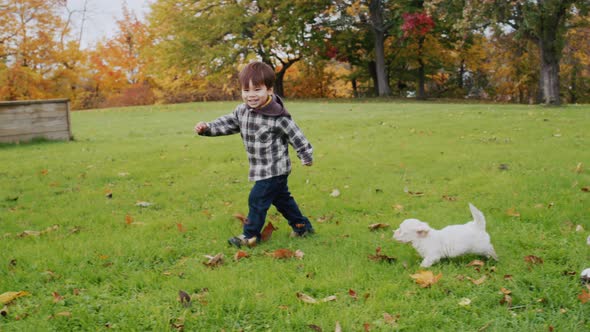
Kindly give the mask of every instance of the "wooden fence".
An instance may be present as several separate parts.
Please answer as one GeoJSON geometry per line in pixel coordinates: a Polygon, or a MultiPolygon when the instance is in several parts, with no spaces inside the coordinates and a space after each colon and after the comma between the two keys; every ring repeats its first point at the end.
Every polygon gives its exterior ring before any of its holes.
{"type": "Polygon", "coordinates": [[[9,142],[13,143],[30,141],[35,138],[42,138],[50,140],[68,140],[72,139],[70,123],[69,99],[54,99],[52,100],[14,101],[0,102],[0,142],[9,142]]]}

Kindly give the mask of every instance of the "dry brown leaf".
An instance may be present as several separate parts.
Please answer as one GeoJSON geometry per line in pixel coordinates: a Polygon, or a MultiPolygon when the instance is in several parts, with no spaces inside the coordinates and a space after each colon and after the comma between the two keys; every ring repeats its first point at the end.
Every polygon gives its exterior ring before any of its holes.
{"type": "Polygon", "coordinates": [[[483,261],[479,260],[475,260],[471,261],[468,265],[467,263],[467,266],[476,266],[481,267],[485,265],[485,263],[483,261]]]}
{"type": "Polygon", "coordinates": [[[315,304],[319,303],[316,299],[308,295],[301,292],[297,292],[296,295],[299,300],[303,302],[311,304],[315,304]]]}
{"type": "Polygon", "coordinates": [[[179,232],[186,232],[186,230],[182,224],[183,223],[177,223],[176,225],[179,232]]]}
{"type": "Polygon", "coordinates": [[[457,201],[457,197],[454,196],[444,195],[441,197],[445,200],[450,201],[457,201]]]}
{"type": "Polygon", "coordinates": [[[509,216],[516,217],[520,217],[520,213],[516,211],[517,210],[513,207],[512,207],[507,210],[506,209],[506,214],[509,216]]]}
{"type": "Polygon", "coordinates": [[[222,264],[223,262],[223,254],[221,253],[216,254],[218,255],[213,256],[209,255],[205,255],[205,257],[209,260],[205,262],[202,263],[206,266],[213,268],[218,266],[222,264]]]}
{"type": "Polygon", "coordinates": [[[581,162],[579,162],[576,167],[575,166],[574,172],[578,173],[582,173],[583,171],[583,163],[581,162]]]}
{"type": "Polygon", "coordinates": [[[500,293],[506,295],[508,295],[512,293],[511,290],[507,289],[503,287],[500,289],[500,293]]]}
{"type": "Polygon", "coordinates": [[[242,250],[238,250],[234,256],[234,260],[238,261],[243,258],[248,258],[249,256],[250,255],[246,252],[242,250]]]}
{"type": "Polygon", "coordinates": [[[415,281],[420,287],[425,288],[429,287],[434,284],[438,282],[442,276],[442,273],[439,273],[439,274],[435,276],[432,271],[425,271],[421,270],[415,274],[410,275],[411,278],[415,280],[415,281]]]}
{"type": "Polygon", "coordinates": [[[248,224],[248,222],[247,217],[240,213],[235,213],[234,212],[233,217],[240,221],[242,225],[248,224]]]}
{"type": "Polygon", "coordinates": [[[513,276],[508,274],[507,274],[505,275],[504,275],[503,279],[506,280],[512,280],[513,276]]]}
{"type": "Polygon", "coordinates": [[[590,301],[590,292],[586,292],[585,290],[582,290],[582,294],[578,295],[578,299],[583,303],[590,301]]]}
{"type": "Polygon", "coordinates": [[[321,332],[323,331],[322,328],[314,324],[311,324],[307,325],[310,329],[314,331],[321,332]]]}
{"type": "Polygon", "coordinates": [[[17,292],[6,292],[2,294],[0,294],[0,303],[5,304],[7,304],[20,297],[30,295],[30,293],[25,291],[19,291],[17,292]]]}
{"type": "Polygon", "coordinates": [[[350,297],[351,297],[355,300],[359,299],[357,298],[357,294],[353,289],[349,289],[348,293],[350,297]]]}
{"type": "Polygon", "coordinates": [[[62,296],[57,292],[52,292],[53,300],[54,303],[56,303],[60,301],[64,300],[63,296],[62,296]]]}
{"type": "Polygon", "coordinates": [[[125,222],[128,226],[129,225],[133,223],[133,217],[127,214],[125,217],[125,222]]]}
{"type": "Polygon", "coordinates": [[[181,290],[180,289],[178,293],[179,297],[179,302],[185,307],[189,307],[191,303],[191,297],[185,291],[181,290]]]}
{"type": "Polygon", "coordinates": [[[480,278],[476,280],[472,278],[468,277],[466,278],[469,280],[474,284],[476,285],[480,285],[485,282],[485,281],[487,278],[485,275],[480,278]]]}
{"type": "Polygon", "coordinates": [[[304,256],[304,252],[298,249],[295,252],[294,257],[301,260],[304,256]]]}
{"type": "Polygon", "coordinates": [[[389,227],[390,226],[389,224],[381,223],[375,223],[368,226],[369,230],[374,231],[378,229],[384,229],[389,227]]]}
{"type": "Polygon", "coordinates": [[[535,264],[543,264],[543,259],[539,257],[533,255],[529,255],[524,257],[524,261],[532,265],[535,264]]]}
{"type": "Polygon", "coordinates": [[[261,240],[263,241],[267,241],[271,238],[273,231],[278,230],[278,228],[273,225],[272,222],[269,221],[262,231],[261,234],[261,240]]]}
{"type": "Polygon", "coordinates": [[[385,323],[389,324],[390,325],[396,325],[396,324],[400,317],[400,314],[398,314],[394,316],[384,311],[383,316],[385,323]]]}
{"type": "Polygon", "coordinates": [[[586,187],[582,187],[581,190],[581,191],[586,192],[590,192],[590,186],[584,186],[586,187]]]}
{"type": "Polygon", "coordinates": [[[512,305],[512,297],[510,295],[506,294],[505,293],[500,301],[500,304],[504,305],[505,304],[509,307],[513,306],[512,305]]]}
{"type": "Polygon", "coordinates": [[[393,207],[395,211],[400,212],[402,212],[404,209],[403,205],[397,204],[395,204],[391,207],[393,207]]]}
{"type": "Polygon", "coordinates": [[[377,247],[376,250],[376,254],[374,255],[368,255],[368,258],[375,261],[385,261],[389,263],[395,262],[396,258],[381,254],[381,247],[377,247]]]}

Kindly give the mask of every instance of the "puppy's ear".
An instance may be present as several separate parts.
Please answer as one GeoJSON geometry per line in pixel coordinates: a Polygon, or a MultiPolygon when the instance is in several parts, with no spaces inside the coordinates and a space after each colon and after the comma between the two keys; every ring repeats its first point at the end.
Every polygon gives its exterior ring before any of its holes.
{"type": "Polygon", "coordinates": [[[416,233],[419,238],[424,238],[428,236],[429,230],[428,228],[421,228],[417,230],[416,233]]]}

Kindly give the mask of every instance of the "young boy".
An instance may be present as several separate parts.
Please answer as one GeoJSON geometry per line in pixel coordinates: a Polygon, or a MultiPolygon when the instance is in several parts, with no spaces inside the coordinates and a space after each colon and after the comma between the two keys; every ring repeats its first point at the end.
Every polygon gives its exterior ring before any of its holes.
{"type": "Polygon", "coordinates": [[[264,225],[267,212],[271,204],[285,217],[293,230],[290,236],[301,237],[314,233],[311,223],[301,212],[296,202],[288,190],[287,178],[291,170],[291,163],[288,153],[288,144],[292,145],[303,165],[312,166],[312,147],[283,105],[283,101],[272,93],[276,74],[271,67],[261,62],[251,62],[239,74],[243,102],[231,113],[208,123],[200,122],[195,125],[195,132],[203,136],[219,136],[240,133],[246,150],[249,162],[249,181],[256,181],[249,195],[249,213],[243,227],[243,234],[229,239],[229,243],[239,248],[243,245],[250,246],[261,240],[261,230],[264,225]]]}

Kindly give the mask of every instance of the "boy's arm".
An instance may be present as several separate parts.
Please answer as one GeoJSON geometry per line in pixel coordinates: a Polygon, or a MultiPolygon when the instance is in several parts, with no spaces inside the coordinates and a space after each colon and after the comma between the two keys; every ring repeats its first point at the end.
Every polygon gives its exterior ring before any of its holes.
{"type": "Polygon", "coordinates": [[[313,162],[313,150],[312,146],[306,138],[301,130],[293,120],[289,117],[282,117],[279,121],[279,127],[281,128],[288,138],[289,143],[292,145],[303,165],[311,166],[313,162]]]}
{"type": "Polygon", "coordinates": [[[220,136],[234,134],[240,131],[238,118],[237,115],[237,110],[232,113],[224,116],[222,116],[211,122],[207,123],[199,123],[195,128],[198,134],[204,136],[220,136]],[[201,125],[202,130],[198,130],[199,125],[201,125]]]}

